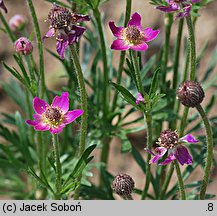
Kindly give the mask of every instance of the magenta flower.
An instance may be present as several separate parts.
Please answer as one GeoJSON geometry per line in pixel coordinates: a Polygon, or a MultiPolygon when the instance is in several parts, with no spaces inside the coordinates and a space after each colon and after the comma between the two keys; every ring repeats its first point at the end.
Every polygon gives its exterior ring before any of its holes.
{"type": "Polygon", "coordinates": [[[187,135],[179,139],[178,134],[174,131],[173,131],[169,129],[162,132],[161,133],[157,143],[160,147],[155,148],[156,153],[155,153],[148,149],[144,149],[148,152],[153,155],[153,157],[149,162],[150,164],[154,163],[155,165],[168,151],[168,156],[164,161],[159,163],[159,165],[166,165],[177,159],[178,161],[181,165],[188,164],[192,164],[193,161],[191,156],[189,153],[187,148],[180,143],[186,142],[189,143],[197,143],[198,141],[191,134],[187,134],[187,135]]]}
{"type": "Polygon", "coordinates": [[[144,98],[140,92],[138,92],[138,95],[136,100],[136,104],[139,105],[141,103],[139,102],[144,102],[144,98]]]}
{"type": "MultiPolygon", "coordinates": [[[[188,16],[191,10],[192,6],[190,3],[187,3],[187,0],[166,0],[168,4],[167,6],[158,6],[155,8],[164,12],[170,13],[171,12],[179,12],[175,17],[175,19],[180,18],[182,18],[188,16]]],[[[196,3],[200,1],[201,0],[190,0],[192,3],[196,3]]]]}
{"type": "Polygon", "coordinates": [[[50,23],[50,28],[49,30],[43,38],[44,39],[49,38],[55,36],[56,32],[57,31],[58,31],[56,47],[58,53],[61,58],[64,59],[64,54],[67,47],[72,44],[78,42],[81,37],[85,31],[86,29],[87,28],[77,25],[81,22],[90,20],[89,16],[85,15],[76,14],[72,14],[68,9],[58,6],[54,3],[53,6],[50,11],[48,15],[48,20],[50,23]]]}
{"type": "Polygon", "coordinates": [[[126,28],[122,27],[116,27],[113,21],[110,21],[109,24],[111,30],[114,35],[117,39],[113,41],[112,46],[111,44],[111,49],[120,50],[126,50],[130,49],[138,51],[145,51],[148,49],[148,45],[145,43],[154,40],[157,36],[159,34],[160,30],[154,30],[151,28],[147,28],[143,30],[141,24],[141,17],[138,13],[134,13],[131,18],[131,19],[128,23],[126,28]]]}
{"type": "Polygon", "coordinates": [[[3,1],[4,0],[0,0],[0,9],[3,9],[5,12],[6,14],[8,12],[6,7],[3,1]]]}
{"type": "Polygon", "coordinates": [[[34,127],[35,130],[40,131],[46,131],[48,130],[53,134],[61,133],[63,128],[68,124],[72,122],[77,118],[82,115],[84,111],[83,110],[75,109],[77,110],[68,111],[69,109],[69,101],[68,92],[63,92],[61,96],[56,96],[53,101],[51,105],[48,104],[43,100],[36,97],[33,100],[33,106],[36,113],[37,114],[33,114],[34,120],[26,120],[26,123],[34,127]]]}

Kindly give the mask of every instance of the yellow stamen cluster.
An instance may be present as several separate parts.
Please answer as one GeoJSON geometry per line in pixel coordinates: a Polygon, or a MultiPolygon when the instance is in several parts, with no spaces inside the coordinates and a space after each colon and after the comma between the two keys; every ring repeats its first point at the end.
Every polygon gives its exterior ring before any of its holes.
{"type": "Polygon", "coordinates": [[[63,119],[63,115],[59,109],[55,107],[48,107],[45,112],[44,112],[42,116],[43,116],[43,121],[48,124],[52,127],[57,127],[61,123],[63,119]]]}
{"type": "Polygon", "coordinates": [[[135,45],[141,43],[142,37],[143,39],[143,35],[142,33],[138,28],[137,26],[131,25],[133,26],[129,26],[123,30],[123,34],[128,43],[135,45]]]}

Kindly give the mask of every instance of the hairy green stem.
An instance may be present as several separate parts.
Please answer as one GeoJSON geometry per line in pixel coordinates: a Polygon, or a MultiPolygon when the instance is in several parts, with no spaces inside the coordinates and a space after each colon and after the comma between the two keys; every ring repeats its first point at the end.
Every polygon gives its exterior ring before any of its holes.
{"type": "Polygon", "coordinates": [[[190,80],[195,80],[196,64],[196,49],[194,33],[194,28],[192,22],[191,17],[190,15],[186,17],[186,21],[188,29],[189,35],[190,52],[191,57],[190,72],[190,80]]]}
{"type": "Polygon", "coordinates": [[[173,21],[173,18],[171,14],[166,14],[165,23],[165,28],[166,26],[165,33],[165,40],[163,56],[162,69],[162,83],[164,84],[166,80],[167,70],[167,66],[169,55],[169,47],[170,43],[169,45],[170,39],[171,29],[173,21]]]}
{"type": "Polygon", "coordinates": [[[170,182],[174,169],[174,165],[172,164],[171,164],[168,172],[167,173],[165,180],[164,180],[160,194],[160,197],[159,197],[161,201],[164,197],[170,182]]]}
{"type": "Polygon", "coordinates": [[[98,8],[97,8],[93,10],[93,13],[96,20],[99,33],[101,49],[102,53],[103,67],[103,82],[104,80],[103,89],[103,116],[105,122],[107,120],[108,102],[108,93],[109,79],[108,68],[107,59],[106,46],[104,33],[101,20],[101,14],[98,8]]]}
{"type": "MultiPolygon", "coordinates": [[[[122,75],[125,59],[126,51],[121,51],[119,64],[117,78],[117,84],[120,84],[121,83],[122,75]]],[[[126,0],[126,5],[125,16],[124,27],[126,27],[128,22],[129,22],[131,11],[132,4],[132,0],[126,0]]],[[[115,110],[118,96],[118,94],[116,91],[114,97],[113,101],[112,110],[113,111],[115,110]]]]}
{"type": "Polygon", "coordinates": [[[174,57],[173,74],[173,89],[176,90],[178,82],[178,72],[180,56],[180,50],[182,34],[183,29],[183,25],[184,19],[180,19],[178,28],[178,32],[177,37],[175,50],[174,57]]]}
{"type": "Polygon", "coordinates": [[[130,50],[132,57],[133,66],[135,71],[136,84],[138,91],[142,93],[143,96],[145,96],[145,92],[143,88],[142,82],[140,74],[139,64],[138,63],[138,59],[137,52],[135,51],[130,50]]]}
{"type": "MultiPolygon", "coordinates": [[[[144,189],[142,193],[141,199],[144,200],[146,198],[148,191],[150,183],[151,177],[151,167],[149,162],[151,158],[151,154],[149,154],[147,155],[146,166],[146,181],[144,189]]],[[[150,113],[145,113],[146,120],[147,136],[147,148],[150,149],[152,148],[152,117],[150,113]]]]}
{"type": "MultiPolygon", "coordinates": [[[[70,46],[73,60],[76,74],[77,76],[80,91],[81,101],[81,108],[84,112],[82,116],[81,117],[81,131],[80,135],[79,152],[79,158],[81,157],[85,149],[86,140],[87,132],[87,126],[88,110],[87,105],[88,107],[87,98],[87,94],[85,86],[85,83],[83,75],[81,66],[79,61],[79,57],[77,53],[76,49],[74,45],[72,45],[70,46]]],[[[74,195],[74,199],[78,199],[79,197],[79,187],[78,187],[74,195]]],[[[79,176],[78,180],[80,184],[81,178],[82,176],[80,174],[80,178],[79,176]]]]}
{"type": "Polygon", "coordinates": [[[34,30],[36,34],[37,43],[38,47],[39,63],[39,70],[40,78],[39,77],[40,84],[40,92],[39,97],[42,98],[43,98],[44,94],[46,90],[45,80],[44,67],[44,61],[43,50],[42,39],[39,26],[37,17],[35,11],[32,1],[33,0],[27,0],[28,5],[33,22],[34,26],[34,30]]]}
{"type": "Polygon", "coordinates": [[[52,134],[52,140],[54,152],[55,161],[56,165],[56,178],[55,187],[56,185],[55,199],[57,200],[61,199],[61,194],[62,184],[61,180],[62,176],[62,172],[60,158],[60,152],[59,148],[58,135],[54,134],[52,134]]]}
{"type": "Polygon", "coordinates": [[[174,163],[178,179],[180,194],[182,200],[186,200],[186,196],[185,191],[184,184],[181,172],[178,161],[176,160],[172,163],[174,163]]]}
{"type": "Polygon", "coordinates": [[[203,200],[205,199],[205,197],[207,186],[209,182],[209,179],[212,165],[213,155],[213,136],[212,129],[210,125],[209,121],[206,115],[206,114],[201,106],[202,105],[199,105],[196,107],[203,121],[205,128],[206,132],[207,150],[206,162],[204,170],[204,174],[202,184],[200,190],[200,199],[203,200]]]}

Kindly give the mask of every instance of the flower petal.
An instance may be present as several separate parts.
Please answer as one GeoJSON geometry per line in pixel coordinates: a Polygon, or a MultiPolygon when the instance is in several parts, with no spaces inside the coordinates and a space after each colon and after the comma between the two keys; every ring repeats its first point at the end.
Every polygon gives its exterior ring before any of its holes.
{"type": "Polygon", "coordinates": [[[63,129],[65,126],[63,123],[62,125],[58,125],[60,126],[54,128],[52,127],[49,129],[52,134],[56,134],[61,133],[63,129]]]}
{"type": "Polygon", "coordinates": [[[32,126],[35,126],[39,123],[34,120],[26,120],[26,123],[32,126]]]}
{"type": "Polygon", "coordinates": [[[38,123],[40,124],[35,125],[34,129],[38,131],[45,131],[50,129],[50,126],[48,124],[44,123],[38,123]]]}
{"type": "Polygon", "coordinates": [[[183,12],[178,13],[175,17],[175,19],[177,19],[181,18],[186,17],[190,14],[192,6],[193,5],[189,4],[184,7],[183,8],[183,12]]]}
{"type": "Polygon", "coordinates": [[[77,110],[73,110],[66,113],[64,117],[65,117],[64,122],[66,124],[68,124],[74,121],[74,120],[82,115],[84,111],[82,110],[78,110],[80,109],[77,110]]]}
{"type": "Polygon", "coordinates": [[[154,30],[151,28],[147,28],[143,30],[144,34],[144,41],[147,42],[154,40],[156,38],[160,32],[160,30],[154,30]]]}
{"type": "Polygon", "coordinates": [[[151,165],[152,163],[156,164],[158,160],[159,160],[164,156],[167,151],[167,149],[163,147],[158,147],[154,150],[159,153],[155,155],[149,162],[151,165]]]}
{"type": "Polygon", "coordinates": [[[73,14],[72,17],[73,22],[77,23],[86,21],[90,21],[90,19],[88,15],[77,14],[73,14]]]}
{"type": "Polygon", "coordinates": [[[67,40],[64,38],[60,36],[59,35],[56,45],[56,49],[61,59],[64,59],[64,55],[65,51],[69,44],[68,40],[67,40]]]}
{"type": "Polygon", "coordinates": [[[188,134],[183,137],[179,139],[181,141],[191,143],[196,143],[200,141],[196,140],[192,134],[188,134]]]}
{"type": "Polygon", "coordinates": [[[159,165],[166,165],[170,163],[177,158],[175,156],[174,154],[170,154],[163,162],[159,163],[159,165]]]}
{"type": "Polygon", "coordinates": [[[44,41],[46,39],[54,36],[55,34],[55,28],[53,28],[49,29],[49,30],[43,38],[42,40],[44,41]]]}
{"type": "Polygon", "coordinates": [[[3,1],[4,0],[0,0],[0,8],[2,8],[5,12],[6,14],[8,12],[6,7],[3,1]]]}
{"type": "Polygon", "coordinates": [[[143,149],[154,156],[155,156],[157,155],[150,150],[146,148],[143,149]]]}
{"type": "Polygon", "coordinates": [[[141,103],[139,102],[144,102],[144,98],[140,92],[138,92],[138,95],[136,100],[136,104],[139,105],[141,103]]]}
{"type": "Polygon", "coordinates": [[[127,26],[136,26],[141,30],[142,29],[141,22],[141,17],[137,12],[133,14],[130,20],[131,21],[129,21],[127,26]]]}
{"type": "Polygon", "coordinates": [[[171,4],[167,6],[158,6],[155,8],[161,11],[169,13],[172,12],[180,10],[180,6],[176,3],[172,3],[174,4],[171,4]]]}
{"type": "Polygon", "coordinates": [[[69,99],[68,94],[69,96],[68,92],[63,92],[61,96],[56,96],[54,99],[52,103],[52,107],[54,107],[59,108],[62,112],[62,114],[64,114],[68,112],[69,108],[69,99]]]}
{"type": "Polygon", "coordinates": [[[143,43],[135,45],[130,45],[130,49],[138,51],[143,51],[144,52],[148,49],[148,45],[144,42],[143,43]]]}
{"type": "Polygon", "coordinates": [[[124,27],[117,27],[112,20],[111,22],[110,20],[109,25],[109,26],[112,32],[115,37],[120,38],[122,37],[122,29],[123,31],[124,27]]]}
{"type": "Polygon", "coordinates": [[[68,35],[68,40],[69,44],[72,44],[79,41],[79,40],[83,34],[85,32],[86,28],[81,26],[72,26],[71,30],[68,35]]]}
{"type": "Polygon", "coordinates": [[[37,97],[36,96],[33,100],[33,105],[35,112],[39,114],[43,114],[46,110],[47,106],[48,108],[49,106],[44,100],[40,99],[37,97]]]}
{"type": "Polygon", "coordinates": [[[189,153],[187,148],[181,145],[177,147],[175,152],[175,156],[177,160],[178,160],[181,165],[188,164],[192,164],[193,160],[190,154],[189,153]]]}
{"type": "Polygon", "coordinates": [[[111,46],[111,49],[118,50],[123,50],[121,51],[125,50],[128,50],[130,48],[129,44],[127,44],[124,40],[116,39],[118,40],[114,40],[111,46]]]}

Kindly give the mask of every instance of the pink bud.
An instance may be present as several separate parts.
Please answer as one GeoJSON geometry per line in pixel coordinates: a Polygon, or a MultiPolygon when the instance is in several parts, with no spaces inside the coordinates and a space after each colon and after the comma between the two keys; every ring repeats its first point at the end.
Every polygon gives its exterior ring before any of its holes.
{"type": "Polygon", "coordinates": [[[9,26],[12,31],[19,31],[23,29],[27,22],[26,18],[23,16],[18,14],[14,16],[9,20],[9,26]]]}
{"type": "Polygon", "coordinates": [[[28,54],[32,53],[33,49],[33,45],[32,44],[27,38],[23,37],[19,38],[15,43],[15,48],[17,53],[24,55],[30,55],[28,54]]]}

